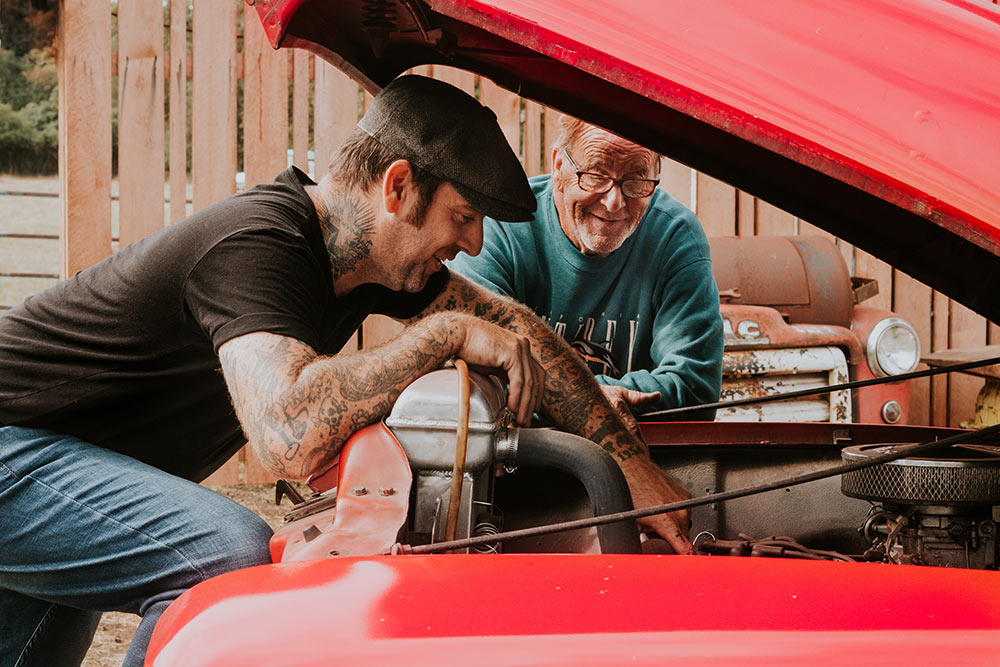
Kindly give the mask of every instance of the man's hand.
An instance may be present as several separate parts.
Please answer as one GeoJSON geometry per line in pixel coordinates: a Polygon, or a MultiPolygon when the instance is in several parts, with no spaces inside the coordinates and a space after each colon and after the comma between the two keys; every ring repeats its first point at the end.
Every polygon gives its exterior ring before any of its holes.
{"type": "MultiPolygon", "coordinates": [[[[677,480],[665,473],[646,457],[636,456],[621,464],[627,480],[633,500],[636,509],[666,504],[689,499],[691,495],[677,480]]],[[[659,514],[639,519],[638,524],[644,531],[657,533],[667,541],[677,554],[689,555],[695,553],[688,536],[690,525],[690,513],[687,509],[669,514],[659,514]]]]}
{"type": "Polygon", "coordinates": [[[457,355],[471,365],[486,368],[501,369],[506,372],[509,385],[508,406],[521,426],[530,426],[532,415],[541,409],[545,384],[546,372],[532,353],[529,338],[480,319],[464,315],[453,315],[464,327],[464,341],[457,355]]]}
{"type": "Polygon", "coordinates": [[[613,406],[617,408],[621,405],[630,408],[639,408],[652,405],[660,398],[660,392],[643,392],[626,388],[618,385],[605,385],[601,384],[600,388],[613,406]]]}
{"type": "Polygon", "coordinates": [[[659,399],[660,392],[642,392],[615,385],[603,385],[599,387],[619,415],[626,426],[640,441],[645,446],[644,440],[637,422],[631,410],[632,407],[641,407],[653,404],[659,399]]]}

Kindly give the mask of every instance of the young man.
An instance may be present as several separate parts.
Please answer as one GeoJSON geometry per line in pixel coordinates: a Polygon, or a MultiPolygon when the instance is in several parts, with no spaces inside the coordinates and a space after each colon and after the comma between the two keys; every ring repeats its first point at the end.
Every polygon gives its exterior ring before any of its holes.
{"type": "MultiPolygon", "coordinates": [[[[207,577],[268,561],[269,528],[249,511],[197,484],[247,441],[264,463],[278,475],[301,478],[326,468],[350,433],[385,416],[406,384],[455,356],[506,374],[510,384],[509,408],[523,425],[540,409],[566,429],[598,441],[621,462],[637,507],[675,500],[687,494],[648,460],[573,353],[526,309],[449,274],[441,265],[460,252],[480,252],[483,214],[514,220],[530,219],[534,203],[526,178],[490,111],[450,85],[420,77],[402,77],[385,88],[342,148],[319,186],[293,167],[268,184],[224,200],[112,256],[0,317],[0,546],[0,664],[78,664],[86,651],[102,610],[124,610],[144,616],[125,662],[140,665],[156,620],[172,600],[207,577]],[[371,351],[339,351],[370,312],[386,313],[411,324],[397,339],[371,351]]],[[[668,516],[645,522],[684,552],[691,551],[685,535],[668,516]]]]}
{"type": "MultiPolygon", "coordinates": [[[[597,127],[564,115],[552,153],[553,174],[530,179],[538,210],[531,225],[505,225],[486,219],[483,252],[476,257],[462,255],[448,266],[481,285],[527,304],[583,355],[610,400],[628,416],[630,410],[663,409],[718,401],[721,384],[722,322],[707,240],[695,214],[658,188],[659,155],[597,127]]],[[[704,411],[695,418],[713,420],[715,411],[704,411]]]]}

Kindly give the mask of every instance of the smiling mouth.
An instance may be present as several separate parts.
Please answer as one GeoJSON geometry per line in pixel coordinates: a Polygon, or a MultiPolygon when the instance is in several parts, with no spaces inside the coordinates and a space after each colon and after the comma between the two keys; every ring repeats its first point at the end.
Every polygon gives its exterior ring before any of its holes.
{"type": "Polygon", "coordinates": [[[610,219],[593,213],[589,213],[590,216],[604,223],[609,224],[616,224],[621,223],[627,220],[626,218],[610,219]]]}

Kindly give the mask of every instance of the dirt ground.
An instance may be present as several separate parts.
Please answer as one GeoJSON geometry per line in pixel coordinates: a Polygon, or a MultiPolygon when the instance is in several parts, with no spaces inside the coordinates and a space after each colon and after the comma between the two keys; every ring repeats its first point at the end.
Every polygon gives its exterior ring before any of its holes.
{"type": "MultiPolygon", "coordinates": [[[[104,614],[92,645],[83,663],[83,667],[118,667],[122,662],[139,621],[139,617],[129,614],[110,612],[104,614]]],[[[274,504],[274,484],[242,484],[228,487],[209,487],[238,502],[262,517],[275,529],[282,525],[284,515],[291,507],[290,501],[285,499],[280,507],[274,504]]],[[[303,486],[297,486],[303,495],[309,495],[308,490],[303,486]]]]}

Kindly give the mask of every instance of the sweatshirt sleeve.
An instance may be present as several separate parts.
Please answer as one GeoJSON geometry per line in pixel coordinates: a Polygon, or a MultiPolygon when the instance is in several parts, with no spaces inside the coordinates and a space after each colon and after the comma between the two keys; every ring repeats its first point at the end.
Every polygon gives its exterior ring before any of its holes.
{"type": "MultiPolygon", "coordinates": [[[[618,379],[603,375],[596,376],[599,383],[620,386],[644,392],[660,392],[660,398],[657,404],[642,411],[652,411],[719,401],[723,345],[723,328],[719,307],[718,291],[712,272],[710,259],[705,258],[694,261],[672,275],[662,288],[662,296],[655,315],[651,356],[656,366],[650,370],[639,370],[627,373],[618,379]]],[[[714,420],[715,410],[705,410],[684,417],[684,420],[714,420]]]]}

